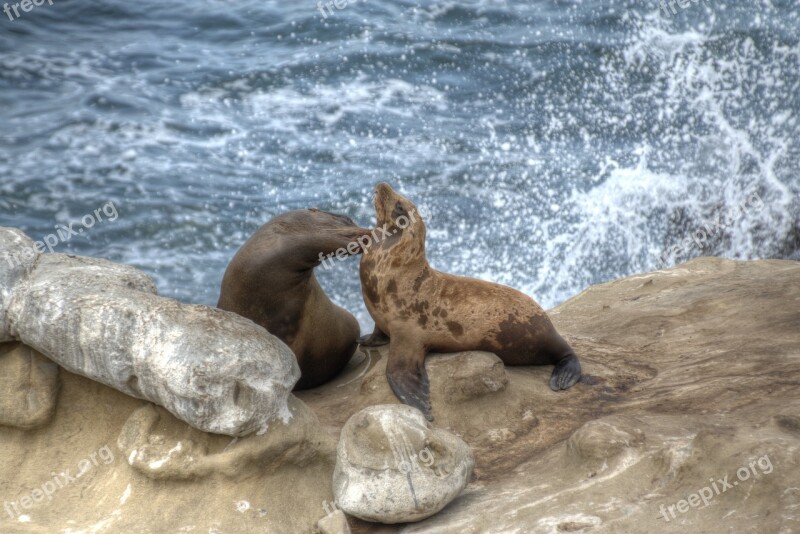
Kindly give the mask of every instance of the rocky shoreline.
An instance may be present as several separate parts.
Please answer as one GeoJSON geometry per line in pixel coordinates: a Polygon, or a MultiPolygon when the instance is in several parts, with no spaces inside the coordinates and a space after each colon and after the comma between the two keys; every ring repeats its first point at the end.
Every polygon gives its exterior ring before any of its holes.
{"type": "Polygon", "coordinates": [[[800,262],[773,260],[743,262],[703,257],[670,269],[637,275],[590,288],[550,312],[554,322],[582,358],[586,378],[570,390],[556,393],[546,386],[550,368],[506,368],[493,354],[476,352],[432,356],[427,363],[435,420],[431,428],[402,412],[385,379],[386,349],[372,349],[353,358],[343,374],[321,388],[291,394],[292,366],[262,367],[248,363],[239,379],[226,381],[230,369],[215,363],[200,368],[192,360],[205,351],[220,360],[247,362],[268,347],[283,362],[283,348],[266,333],[230,334],[232,338],[262,339],[257,346],[209,335],[186,345],[174,341],[186,324],[202,331],[249,327],[223,314],[161,300],[140,279],[143,307],[131,306],[130,289],[109,281],[108,272],[129,269],[100,261],[47,253],[30,264],[0,260],[0,440],[4,460],[0,480],[0,532],[65,532],[371,532],[800,532],[800,262]],[[165,332],[153,339],[177,355],[187,346],[181,365],[150,381],[176,378],[169,392],[200,392],[174,403],[140,385],[123,392],[147,365],[126,376],[97,363],[139,361],[124,352],[137,342],[137,325],[155,325],[165,332]],[[402,511],[407,479],[419,504],[426,489],[455,500],[428,502],[432,514],[421,513],[418,522],[383,525],[338,512],[374,506],[363,498],[384,492],[380,506],[402,511]],[[280,387],[263,389],[272,401],[235,385],[254,375],[274,377],[280,387]],[[154,321],[150,312],[122,313],[127,309],[147,310],[170,309],[169,321],[154,321]],[[125,379],[104,384],[85,369],[125,379]],[[343,499],[345,485],[363,491],[362,498],[343,499]],[[119,345],[97,344],[114,327],[119,345]],[[376,487],[371,473],[385,477],[376,487]]]}

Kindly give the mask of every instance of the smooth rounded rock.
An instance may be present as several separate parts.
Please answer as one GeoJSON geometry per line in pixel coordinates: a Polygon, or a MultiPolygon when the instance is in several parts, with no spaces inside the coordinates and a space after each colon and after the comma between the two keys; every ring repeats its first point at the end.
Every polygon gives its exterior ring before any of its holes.
{"type": "Polygon", "coordinates": [[[429,358],[427,362],[431,384],[431,389],[437,388],[441,389],[443,398],[449,403],[458,403],[479,398],[505,390],[508,380],[504,364],[500,358],[493,353],[477,351],[437,355],[429,358]]]}
{"type": "Polygon", "coordinates": [[[630,427],[620,420],[608,419],[589,421],[574,432],[569,438],[566,444],[568,455],[579,462],[603,463],[620,455],[626,450],[641,448],[645,441],[645,434],[639,429],[630,427]]]}
{"type": "Polygon", "coordinates": [[[468,445],[455,435],[442,429],[432,428],[420,411],[409,406],[392,404],[368,407],[352,416],[343,427],[337,451],[337,460],[333,478],[333,488],[337,504],[344,512],[365,520],[390,524],[417,521],[437,513],[460,494],[469,482],[474,465],[474,458],[468,445]]]}

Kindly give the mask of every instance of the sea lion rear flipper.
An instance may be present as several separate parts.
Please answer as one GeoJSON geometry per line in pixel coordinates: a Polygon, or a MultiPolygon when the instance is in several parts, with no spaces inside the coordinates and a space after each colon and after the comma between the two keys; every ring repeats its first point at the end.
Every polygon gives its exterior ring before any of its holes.
{"type": "Polygon", "coordinates": [[[573,353],[557,363],[554,369],[549,383],[550,387],[553,391],[565,390],[578,382],[581,377],[581,366],[577,357],[573,353]]]}
{"type": "Polygon", "coordinates": [[[388,344],[390,340],[388,336],[384,333],[383,333],[376,325],[372,334],[360,337],[358,340],[359,345],[363,347],[371,347],[382,346],[388,344]]]}
{"type": "Polygon", "coordinates": [[[433,420],[429,398],[429,382],[424,363],[425,357],[425,351],[423,347],[413,348],[409,345],[392,341],[390,345],[389,359],[387,365],[387,379],[391,388],[400,401],[407,405],[419,409],[429,421],[433,420]]]}

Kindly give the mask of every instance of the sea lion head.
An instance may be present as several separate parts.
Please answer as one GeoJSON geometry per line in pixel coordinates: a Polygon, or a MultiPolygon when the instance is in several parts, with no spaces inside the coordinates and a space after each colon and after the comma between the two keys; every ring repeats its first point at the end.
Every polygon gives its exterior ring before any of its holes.
{"type": "Polygon", "coordinates": [[[389,184],[382,182],[376,186],[373,201],[376,213],[378,227],[386,230],[389,235],[381,245],[385,247],[394,247],[397,243],[407,247],[415,243],[414,249],[424,255],[424,247],[426,230],[424,221],[417,208],[412,202],[392,189],[389,184]]]}
{"type": "Polygon", "coordinates": [[[363,252],[363,248],[359,238],[370,234],[370,229],[360,227],[348,216],[329,212],[315,208],[290,211],[273,220],[274,230],[285,237],[291,243],[306,245],[309,257],[317,258],[320,253],[324,255],[333,254],[343,250],[341,254],[354,255],[363,252]]]}

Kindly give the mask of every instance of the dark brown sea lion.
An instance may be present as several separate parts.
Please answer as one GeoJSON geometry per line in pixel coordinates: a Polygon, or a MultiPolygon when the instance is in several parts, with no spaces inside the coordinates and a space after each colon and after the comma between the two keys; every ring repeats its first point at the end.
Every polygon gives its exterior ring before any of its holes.
{"type": "Polygon", "coordinates": [[[378,225],[389,237],[365,249],[360,266],[362,291],[367,308],[375,322],[375,332],[361,344],[373,345],[385,342],[387,335],[390,343],[387,376],[391,388],[402,402],[420,409],[430,420],[429,385],[424,363],[428,351],[453,352],[469,350],[482,350],[495,353],[508,365],[556,365],[548,385],[554,390],[568,389],[580,379],[582,366],[568,343],[558,334],[544,310],[532,299],[519,291],[502,285],[439,272],[429,266],[425,253],[426,227],[414,204],[393,190],[388,184],[380,183],[376,188],[374,199],[378,225]]]}
{"type": "Polygon", "coordinates": [[[331,302],[317,281],[313,270],[325,256],[340,251],[340,256],[361,253],[360,245],[350,245],[370,231],[359,227],[348,217],[315,209],[303,209],[282,214],[260,227],[237,252],[227,268],[223,278],[218,307],[236,313],[252,320],[286,343],[295,354],[302,374],[294,389],[312,388],[327,382],[341,371],[355,351],[360,328],[352,314],[331,302]]]}

